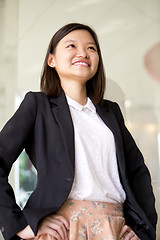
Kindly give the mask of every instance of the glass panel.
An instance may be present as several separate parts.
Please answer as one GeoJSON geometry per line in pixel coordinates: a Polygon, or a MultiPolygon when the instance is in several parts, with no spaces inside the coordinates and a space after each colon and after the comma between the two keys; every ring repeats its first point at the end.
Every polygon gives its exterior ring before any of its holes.
{"type": "Polygon", "coordinates": [[[31,194],[35,188],[36,187],[37,179],[37,173],[34,167],[30,161],[27,154],[23,151],[20,156],[18,160],[19,170],[19,191],[17,197],[18,195],[18,202],[20,206],[20,207],[24,208],[23,207],[31,194]]]}

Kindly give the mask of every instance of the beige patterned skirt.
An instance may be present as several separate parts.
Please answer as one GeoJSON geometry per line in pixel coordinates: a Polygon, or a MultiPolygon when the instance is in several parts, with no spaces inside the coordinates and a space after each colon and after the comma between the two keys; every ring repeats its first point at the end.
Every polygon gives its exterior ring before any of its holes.
{"type": "MultiPolygon", "coordinates": [[[[121,230],[125,223],[125,220],[123,216],[123,204],[116,204],[103,202],[83,200],[67,200],[57,213],[58,214],[63,216],[70,224],[70,229],[68,233],[69,240],[118,240],[120,239],[119,235],[121,230]]],[[[35,240],[55,240],[57,239],[47,234],[43,234],[35,240]]]]}

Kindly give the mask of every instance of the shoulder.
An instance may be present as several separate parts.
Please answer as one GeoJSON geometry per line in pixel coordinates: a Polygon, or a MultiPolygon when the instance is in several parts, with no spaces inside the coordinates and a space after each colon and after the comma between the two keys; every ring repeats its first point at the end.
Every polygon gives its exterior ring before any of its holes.
{"type": "Polygon", "coordinates": [[[34,92],[30,91],[26,93],[25,98],[30,99],[36,99],[34,100],[39,99],[45,99],[49,97],[44,93],[42,92],[34,92]]]}
{"type": "Polygon", "coordinates": [[[120,110],[120,108],[117,102],[115,102],[105,99],[103,99],[101,106],[107,110],[110,111],[114,112],[118,110],[120,110]]]}
{"type": "Polygon", "coordinates": [[[48,96],[46,95],[42,92],[34,92],[30,91],[26,93],[23,100],[22,101],[19,107],[16,112],[16,116],[19,112],[21,114],[25,114],[25,112],[32,115],[33,116],[35,116],[39,108],[45,108],[45,106],[44,105],[48,104],[48,96]],[[46,104],[45,103],[46,101],[46,104]]]}
{"type": "Polygon", "coordinates": [[[109,100],[103,99],[103,103],[102,101],[101,106],[105,111],[110,112],[115,115],[116,118],[118,122],[122,122],[123,121],[124,123],[124,118],[120,107],[118,103],[116,102],[111,101],[109,100]]]}
{"type": "Polygon", "coordinates": [[[23,101],[26,103],[36,105],[42,104],[43,102],[48,101],[48,97],[45,93],[41,92],[34,92],[30,91],[28,92],[27,92],[25,96],[23,101]]]}

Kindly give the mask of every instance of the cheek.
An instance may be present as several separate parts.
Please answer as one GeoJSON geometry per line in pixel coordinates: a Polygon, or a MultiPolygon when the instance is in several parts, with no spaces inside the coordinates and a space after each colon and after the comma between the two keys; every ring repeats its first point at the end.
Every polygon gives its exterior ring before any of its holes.
{"type": "Polygon", "coordinates": [[[63,54],[59,56],[59,64],[64,67],[66,66],[66,67],[70,65],[71,65],[72,61],[74,57],[73,54],[67,53],[65,54],[63,54]]]}
{"type": "Polygon", "coordinates": [[[58,70],[64,69],[66,65],[65,62],[66,64],[66,57],[62,55],[58,54],[57,54],[55,62],[55,68],[58,70]]]}

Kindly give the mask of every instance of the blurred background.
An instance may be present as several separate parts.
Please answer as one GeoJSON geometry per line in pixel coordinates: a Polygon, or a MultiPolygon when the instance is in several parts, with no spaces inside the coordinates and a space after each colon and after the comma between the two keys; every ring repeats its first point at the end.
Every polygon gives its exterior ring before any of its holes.
{"type": "MultiPolygon", "coordinates": [[[[120,104],[127,125],[143,154],[145,158],[145,162],[151,172],[153,188],[156,198],[156,208],[160,215],[160,0],[58,0],[0,0],[0,129],[12,115],[22,100],[26,91],[39,91],[39,83],[41,70],[48,45],[53,34],[61,27],[65,24],[72,22],[78,22],[90,25],[98,34],[102,52],[107,79],[107,85],[105,97],[111,100],[116,101],[120,104]]],[[[36,173],[24,152],[17,161],[10,175],[10,181],[16,193],[17,201],[22,207],[30,194],[36,185],[36,173]]],[[[158,222],[158,233],[157,240],[160,240],[160,225],[158,222]]]]}

